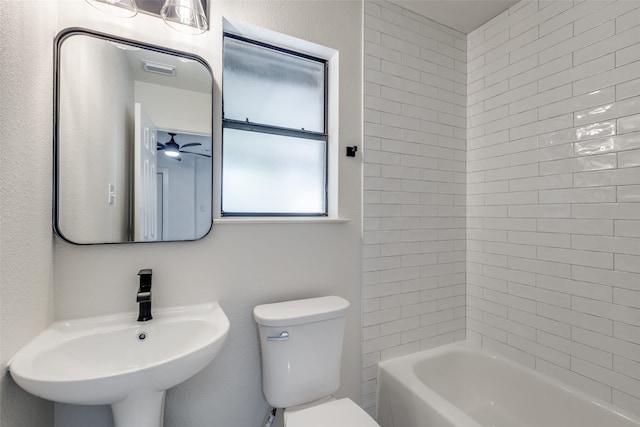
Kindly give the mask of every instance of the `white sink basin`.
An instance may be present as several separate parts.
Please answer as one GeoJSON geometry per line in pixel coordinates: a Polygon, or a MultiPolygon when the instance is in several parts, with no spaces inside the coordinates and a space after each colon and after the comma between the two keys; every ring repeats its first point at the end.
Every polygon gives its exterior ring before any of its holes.
{"type": "Polygon", "coordinates": [[[211,362],[223,345],[229,330],[229,321],[217,302],[200,305],[153,309],[153,320],[137,323],[137,312],[59,322],[55,322],[15,355],[9,365],[12,378],[26,391],[49,400],[74,404],[111,404],[116,426],[155,427],[161,426],[165,391],[191,377],[211,362]]]}

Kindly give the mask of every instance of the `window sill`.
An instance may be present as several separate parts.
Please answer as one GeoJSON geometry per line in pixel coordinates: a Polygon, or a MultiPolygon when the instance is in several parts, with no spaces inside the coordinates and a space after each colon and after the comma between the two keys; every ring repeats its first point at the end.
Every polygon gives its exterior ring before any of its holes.
{"type": "Polygon", "coordinates": [[[215,218],[213,221],[214,225],[223,224],[337,224],[346,223],[351,220],[344,218],[311,217],[234,217],[232,218],[215,218]]]}

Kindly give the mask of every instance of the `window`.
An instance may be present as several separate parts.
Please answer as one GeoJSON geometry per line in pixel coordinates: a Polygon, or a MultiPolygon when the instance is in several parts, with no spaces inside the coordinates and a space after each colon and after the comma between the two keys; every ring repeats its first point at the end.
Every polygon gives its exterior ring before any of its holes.
{"type": "Polygon", "coordinates": [[[327,61],[232,34],[224,34],[223,93],[222,190],[222,216],[327,216],[327,61]]]}

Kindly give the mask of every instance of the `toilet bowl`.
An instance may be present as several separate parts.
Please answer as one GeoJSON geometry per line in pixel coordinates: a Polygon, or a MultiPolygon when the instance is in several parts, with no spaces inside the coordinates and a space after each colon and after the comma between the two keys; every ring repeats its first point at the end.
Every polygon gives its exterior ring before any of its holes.
{"type": "Polygon", "coordinates": [[[380,427],[362,408],[351,400],[346,398],[336,400],[332,394],[339,389],[345,314],[350,303],[341,297],[330,296],[260,305],[254,308],[254,317],[258,325],[262,355],[263,391],[266,399],[274,408],[284,408],[284,427],[380,427]]]}
{"type": "Polygon", "coordinates": [[[293,408],[285,410],[284,415],[284,427],[379,427],[379,424],[374,421],[365,411],[354,402],[346,397],[342,399],[335,400],[297,410],[293,408]]]}

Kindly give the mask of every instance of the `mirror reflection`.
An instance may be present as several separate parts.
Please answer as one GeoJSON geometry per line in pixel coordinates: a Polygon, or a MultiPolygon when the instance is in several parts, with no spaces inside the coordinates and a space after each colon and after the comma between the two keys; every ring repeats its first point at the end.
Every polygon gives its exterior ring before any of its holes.
{"type": "Polygon", "coordinates": [[[212,74],[202,59],[194,56],[81,30],[73,30],[60,35],[57,40],[55,171],[55,230],[62,238],[77,244],[191,240],[202,238],[212,226],[212,74]]]}

